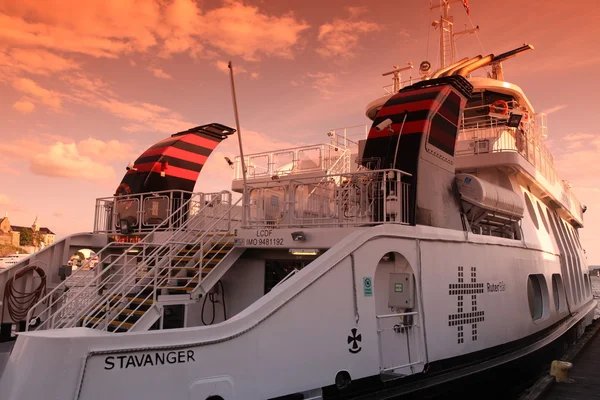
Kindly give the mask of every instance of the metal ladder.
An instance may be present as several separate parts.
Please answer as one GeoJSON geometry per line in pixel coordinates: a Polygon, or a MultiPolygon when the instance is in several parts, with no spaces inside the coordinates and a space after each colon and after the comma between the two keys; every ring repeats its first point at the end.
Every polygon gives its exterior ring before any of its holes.
{"type": "Polygon", "coordinates": [[[145,331],[160,317],[159,296],[187,294],[191,297],[196,290],[205,280],[234,249],[234,233],[241,223],[242,208],[239,206],[241,199],[216,215],[208,216],[194,223],[185,231],[177,232],[164,243],[160,250],[152,254],[153,262],[142,262],[116,285],[99,299],[96,304],[83,318],[83,325],[90,328],[115,331],[127,331],[138,327],[145,331]],[[198,225],[203,225],[207,218],[209,223],[202,230],[200,234],[196,234],[198,225]],[[147,314],[151,317],[144,318],[147,314]]]}
{"type": "Polygon", "coordinates": [[[194,227],[202,228],[197,222],[208,207],[214,205],[224,192],[230,199],[231,194],[226,191],[216,195],[212,194],[213,200],[203,205],[206,194],[196,193],[176,210],[172,212],[170,218],[166,219],[139,242],[129,245],[121,243],[110,243],[98,252],[100,260],[93,271],[85,270],[84,265],[35,304],[28,313],[27,320],[31,321],[34,314],[41,320],[38,326],[27,325],[27,330],[54,329],[75,326],[83,311],[88,309],[98,301],[103,291],[123,281],[127,275],[127,254],[137,253],[146,259],[153,255],[157,255],[159,250],[163,248],[164,236],[173,236],[184,231],[188,231],[194,221],[194,227]],[[179,227],[176,231],[162,232],[166,224],[172,220],[171,216],[178,216],[175,222],[179,227]],[[193,214],[188,212],[194,204],[202,204],[193,214]]]}

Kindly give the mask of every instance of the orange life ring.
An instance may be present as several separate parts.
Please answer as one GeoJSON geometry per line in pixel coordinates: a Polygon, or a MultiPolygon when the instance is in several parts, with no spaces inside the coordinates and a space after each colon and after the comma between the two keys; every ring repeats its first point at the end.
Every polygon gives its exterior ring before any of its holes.
{"type": "Polygon", "coordinates": [[[130,186],[124,183],[121,183],[118,187],[115,193],[115,196],[131,195],[131,191],[130,186]]]}
{"type": "Polygon", "coordinates": [[[503,115],[507,114],[509,109],[508,104],[506,101],[502,100],[498,100],[491,104],[490,108],[491,112],[503,115]]]}

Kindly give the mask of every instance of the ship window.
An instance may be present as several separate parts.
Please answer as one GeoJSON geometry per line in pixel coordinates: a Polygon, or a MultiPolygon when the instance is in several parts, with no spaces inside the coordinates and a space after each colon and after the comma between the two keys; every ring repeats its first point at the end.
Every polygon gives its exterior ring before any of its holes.
{"type": "Polygon", "coordinates": [[[541,206],[539,202],[537,204],[540,217],[540,219],[541,219],[545,229],[548,232],[546,233],[550,233],[548,223],[546,219],[541,206]]]}
{"type": "Polygon", "coordinates": [[[527,292],[531,317],[535,321],[540,319],[544,316],[545,306],[547,302],[548,294],[544,275],[538,274],[528,276],[527,292]]]}
{"type": "Polygon", "coordinates": [[[563,297],[564,289],[561,276],[560,274],[552,274],[552,283],[553,295],[554,303],[556,311],[562,311],[561,309],[563,306],[564,301],[563,297]]]}
{"type": "Polygon", "coordinates": [[[531,201],[528,194],[525,191],[524,196],[527,207],[528,210],[532,220],[537,230],[538,229],[539,231],[539,225],[536,214],[535,210],[531,201]]]}

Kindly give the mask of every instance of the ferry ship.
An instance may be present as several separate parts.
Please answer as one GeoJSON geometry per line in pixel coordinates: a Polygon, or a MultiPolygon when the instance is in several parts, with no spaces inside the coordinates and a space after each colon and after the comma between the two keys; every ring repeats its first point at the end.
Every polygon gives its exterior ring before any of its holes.
{"type": "Polygon", "coordinates": [[[0,273],[0,290],[3,297],[2,338],[10,339],[12,329],[19,331],[14,347],[0,359],[0,399],[9,400],[46,398],[92,400],[114,397],[132,399],[252,400],[257,399],[358,399],[379,390],[398,395],[508,363],[538,351],[569,333],[581,334],[594,317],[595,306],[586,261],[579,236],[584,209],[555,169],[552,156],[545,144],[546,121],[518,86],[503,79],[503,62],[533,49],[529,44],[507,52],[454,60],[453,21],[448,9],[456,0],[441,0],[439,22],[441,67],[434,71],[426,61],[419,68],[422,77],[415,83],[401,81],[402,68],[394,68],[391,92],[367,105],[366,115],[372,122],[356,141],[346,129],[329,131],[326,143],[241,156],[235,160],[232,190],[215,193],[192,192],[200,170],[218,144],[237,130],[215,122],[174,134],[150,147],[128,169],[114,196],[96,200],[94,232],[73,234],[0,273]],[[100,261],[93,269],[81,268],[69,274],[63,266],[72,254],[83,248],[95,250],[100,261]],[[487,77],[473,77],[471,73],[487,66],[491,71],[487,77]]]}

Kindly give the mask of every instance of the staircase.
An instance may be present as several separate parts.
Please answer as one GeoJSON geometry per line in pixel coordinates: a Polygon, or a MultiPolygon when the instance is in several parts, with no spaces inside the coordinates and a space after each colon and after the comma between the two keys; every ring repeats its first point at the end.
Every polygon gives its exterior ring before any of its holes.
{"type": "Polygon", "coordinates": [[[241,249],[233,247],[234,232],[241,222],[241,199],[231,205],[229,192],[224,202],[222,194],[215,195],[192,215],[185,211],[193,208],[191,204],[199,202],[196,195],[171,214],[181,216],[174,231],[161,231],[159,226],[140,242],[130,246],[112,243],[100,252],[103,256],[94,275],[85,285],[79,270],[34,306],[30,313],[45,302],[49,305],[36,314],[43,320],[36,329],[54,329],[80,326],[117,332],[154,329],[161,328],[162,302],[175,300],[190,301],[211,288],[199,290],[201,285],[207,286],[205,280],[224,260],[229,259],[228,268],[241,253],[241,249]],[[78,284],[80,288],[74,295],[69,295],[69,289],[78,284]]]}

